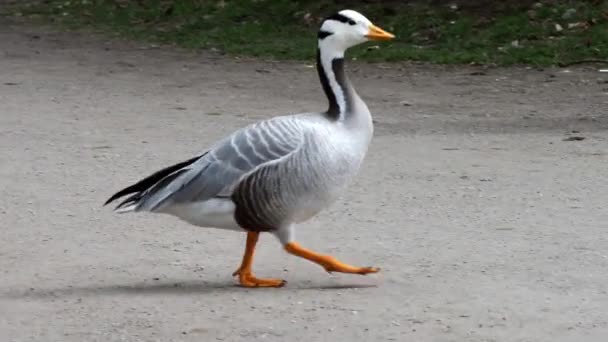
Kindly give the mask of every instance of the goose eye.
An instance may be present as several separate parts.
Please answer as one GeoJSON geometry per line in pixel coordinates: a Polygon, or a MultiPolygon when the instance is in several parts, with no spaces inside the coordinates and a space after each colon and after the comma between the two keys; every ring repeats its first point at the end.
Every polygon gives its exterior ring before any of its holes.
{"type": "Polygon", "coordinates": [[[352,26],[356,25],[356,22],[354,20],[350,19],[348,20],[348,24],[352,26]]]}

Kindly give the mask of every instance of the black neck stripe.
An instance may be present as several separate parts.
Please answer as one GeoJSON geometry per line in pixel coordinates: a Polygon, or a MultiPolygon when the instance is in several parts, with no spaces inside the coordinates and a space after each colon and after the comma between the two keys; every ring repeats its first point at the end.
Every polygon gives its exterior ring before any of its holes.
{"type": "MultiPolygon", "coordinates": [[[[317,56],[317,69],[321,84],[325,93],[329,103],[329,107],[325,114],[330,118],[336,120],[340,119],[341,111],[345,113],[349,110],[346,108],[342,108],[338,105],[336,95],[330,84],[325,70],[321,60],[321,53],[318,49],[317,56]]],[[[344,72],[344,58],[334,58],[331,64],[331,68],[338,86],[342,91],[344,97],[345,105],[348,107],[351,105],[349,89],[347,85],[347,81],[344,72]]]]}
{"type": "Polygon", "coordinates": [[[317,69],[321,84],[326,95],[329,103],[329,107],[326,113],[327,113],[329,117],[336,119],[339,117],[340,109],[337,103],[336,97],[331,87],[322,63],[321,58],[321,53],[319,49],[317,52],[317,69]]]}

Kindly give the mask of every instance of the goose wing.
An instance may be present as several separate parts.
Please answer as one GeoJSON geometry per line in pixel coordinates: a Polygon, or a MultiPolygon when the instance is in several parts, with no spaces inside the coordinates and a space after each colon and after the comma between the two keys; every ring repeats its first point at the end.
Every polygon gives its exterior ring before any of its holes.
{"type": "Polygon", "coordinates": [[[295,152],[303,141],[304,134],[301,123],[294,117],[280,117],[257,123],[240,130],[221,140],[208,151],[200,156],[161,170],[135,184],[120,191],[110,198],[106,204],[120,197],[131,194],[126,200],[119,204],[116,210],[121,212],[130,211],[160,211],[164,208],[173,204],[191,202],[203,201],[216,197],[229,197],[241,178],[260,167],[269,163],[278,161],[295,152]]]}

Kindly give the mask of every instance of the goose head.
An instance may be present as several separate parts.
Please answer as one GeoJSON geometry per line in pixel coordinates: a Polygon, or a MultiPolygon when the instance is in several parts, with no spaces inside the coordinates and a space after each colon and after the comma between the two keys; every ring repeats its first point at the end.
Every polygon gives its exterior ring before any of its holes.
{"type": "Polygon", "coordinates": [[[319,48],[322,49],[333,50],[337,53],[344,52],[349,48],[360,44],[370,40],[389,40],[394,38],[394,35],[376,26],[367,18],[358,12],[346,9],[336,13],[324,19],[318,32],[319,48]]]}

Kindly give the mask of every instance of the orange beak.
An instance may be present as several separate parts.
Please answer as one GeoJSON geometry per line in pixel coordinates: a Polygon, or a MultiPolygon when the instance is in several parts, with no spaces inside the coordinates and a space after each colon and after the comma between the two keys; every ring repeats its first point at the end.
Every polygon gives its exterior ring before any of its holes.
{"type": "Polygon", "coordinates": [[[372,24],[370,24],[369,29],[369,33],[365,36],[368,38],[372,40],[390,40],[396,37],[392,34],[372,24]]]}

